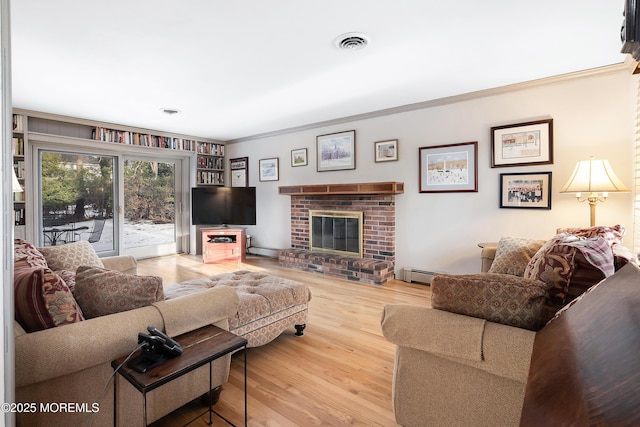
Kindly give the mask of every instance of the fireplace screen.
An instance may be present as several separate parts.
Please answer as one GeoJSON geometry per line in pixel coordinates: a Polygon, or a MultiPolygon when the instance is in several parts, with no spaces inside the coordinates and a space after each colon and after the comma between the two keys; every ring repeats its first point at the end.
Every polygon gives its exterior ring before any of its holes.
{"type": "Polygon", "coordinates": [[[329,252],[339,254],[351,256],[362,257],[362,238],[363,212],[341,211],[310,210],[310,250],[315,251],[329,252]]]}

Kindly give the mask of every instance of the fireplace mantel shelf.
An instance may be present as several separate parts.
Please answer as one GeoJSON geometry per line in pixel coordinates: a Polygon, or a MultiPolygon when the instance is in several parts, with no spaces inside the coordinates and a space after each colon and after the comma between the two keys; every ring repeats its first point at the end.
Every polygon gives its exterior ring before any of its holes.
{"type": "Polygon", "coordinates": [[[404,191],[404,182],[371,182],[369,183],[326,184],[283,186],[279,186],[279,194],[286,195],[359,195],[382,194],[402,194],[404,191]]]}

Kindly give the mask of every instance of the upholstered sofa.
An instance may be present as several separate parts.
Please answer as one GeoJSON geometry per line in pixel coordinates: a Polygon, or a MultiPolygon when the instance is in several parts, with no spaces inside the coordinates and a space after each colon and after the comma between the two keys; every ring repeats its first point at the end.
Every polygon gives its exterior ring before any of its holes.
{"type": "MultiPolygon", "coordinates": [[[[115,381],[117,389],[117,410],[114,415],[114,384],[109,382],[113,372],[111,361],[130,352],[136,347],[138,332],[144,332],[150,324],[173,337],[212,323],[228,330],[228,319],[238,311],[239,299],[235,291],[225,286],[207,289],[197,294],[165,300],[156,278],[141,278],[152,291],[145,296],[155,301],[150,303],[126,285],[128,280],[135,281],[136,263],[134,258],[125,256],[100,259],[81,242],[34,251],[25,249],[24,241],[16,251],[14,274],[16,291],[16,316],[22,322],[14,321],[16,402],[36,403],[36,411],[16,413],[18,426],[63,426],[78,425],[113,426],[115,415],[119,426],[138,426],[143,424],[143,396],[118,375],[115,381]],[[108,276],[109,286],[122,286],[132,292],[125,302],[106,302],[107,295],[101,296],[108,310],[117,310],[120,303],[140,304],[139,308],[128,306],[126,310],[79,320],[79,311],[68,298],[69,286],[74,280],[73,274],[79,266],[85,266],[77,270],[75,288],[95,286],[99,276],[108,276]],[[24,299],[35,292],[41,293],[27,314],[24,299]],[[47,412],[41,404],[73,404],[69,409],[55,405],[47,412]],[[38,254],[45,254],[44,263],[38,254]]],[[[147,409],[149,423],[209,391],[208,365],[148,393],[147,409]]],[[[212,383],[214,387],[227,382],[230,364],[230,355],[214,361],[212,383]]]]}
{"type": "Polygon", "coordinates": [[[625,264],[634,261],[631,253],[620,245],[625,227],[617,226],[592,229],[564,229],[547,242],[524,239],[501,239],[497,246],[486,245],[482,250],[482,273],[469,275],[436,275],[431,282],[432,306],[389,305],[385,307],[382,319],[382,332],[386,339],[396,345],[392,399],[396,421],[403,426],[519,426],[536,333],[551,321],[563,305],[580,304],[579,300],[594,284],[603,283],[625,264]],[[604,261],[598,261],[591,251],[591,242],[601,249],[604,261]],[[582,250],[586,244],[590,250],[582,250]]]}

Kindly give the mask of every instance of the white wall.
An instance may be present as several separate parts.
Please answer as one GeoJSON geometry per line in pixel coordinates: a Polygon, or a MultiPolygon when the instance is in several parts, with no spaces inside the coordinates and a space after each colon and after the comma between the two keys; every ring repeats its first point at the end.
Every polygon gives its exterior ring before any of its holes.
{"type": "MultiPolygon", "coordinates": [[[[290,246],[290,197],[278,194],[278,186],[300,184],[381,181],[401,181],[405,183],[405,193],[396,197],[397,269],[412,266],[434,271],[463,273],[480,271],[478,242],[496,241],[502,236],[527,237],[545,239],[554,235],[557,227],[589,226],[589,209],[587,203],[578,203],[573,196],[558,193],[569,177],[577,161],[594,157],[608,159],[618,175],[630,188],[633,182],[632,167],[635,100],[637,80],[630,71],[618,69],[610,72],[540,85],[451,104],[275,136],[227,144],[227,158],[248,156],[250,185],[257,187],[258,203],[257,225],[248,229],[255,247],[285,248],[290,246]],[[419,193],[418,148],[424,146],[458,143],[478,141],[478,193],[419,193]],[[554,164],[524,167],[490,168],[490,127],[547,118],[554,119],[554,164]],[[499,209],[499,173],[552,171],[552,210],[499,209]],[[348,171],[316,172],[315,136],[356,129],[356,169],[348,171]],[[399,162],[374,163],[374,141],[399,139],[399,162]],[[280,157],[280,179],[276,182],[258,182],[258,159],[280,157]],[[308,148],[309,166],[291,168],[290,151],[299,148],[308,148]]],[[[626,245],[632,244],[632,194],[615,194],[597,208],[597,225],[623,224],[627,226],[626,245]]]]}

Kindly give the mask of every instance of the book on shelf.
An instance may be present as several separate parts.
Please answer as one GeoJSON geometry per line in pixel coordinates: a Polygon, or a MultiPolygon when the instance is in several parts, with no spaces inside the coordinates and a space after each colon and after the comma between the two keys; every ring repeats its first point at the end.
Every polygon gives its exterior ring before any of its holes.
{"type": "Polygon", "coordinates": [[[16,137],[12,138],[12,151],[14,156],[23,156],[24,154],[24,138],[19,137],[16,137]]]}
{"type": "Polygon", "coordinates": [[[14,113],[13,118],[13,131],[16,132],[22,132],[24,131],[23,122],[23,117],[25,116],[19,115],[15,115],[14,113]]]}
{"type": "Polygon", "coordinates": [[[220,172],[214,172],[198,171],[197,176],[197,183],[204,185],[223,185],[224,183],[223,174],[220,172]]]}
{"type": "Polygon", "coordinates": [[[13,165],[15,174],[18,179],[24,179],[25,173],[25,162],[21,160],[19,161],[18,161],[13,165]]]}
{"type": "Polygon", "coordinates": [[[197,151],[199,154],[203,154],[217,156],[224,156],[224,145],[222,144],[206,142],[202,142],[198,141],[197,144],[197,151]]]}
{"type": "Polygon", "coordinates": [[[25,202],[25,195],[24,191],[20,192],[14,192],[13,195],[13,201],[16,202],[25,202]]]}
{"type": "Polygon", "coordinates": [[[207,169],[222,170],[224,166],[224,159],[222,158],[204,157],[200,156],[196,159],[198,159],[198,169],[207,169]]]}
{"type": "Polygon", "coordinates": [[[25,225],[25,211],[24,207],[19,209],[14,209],[14,225],[25,225]]]}
{"type": "Polygon", "coordinates": [[[121,144],[170,149],[188,151],[194,151],[194,141],[189,139],[158,135],[154,135],[135,132],[110,129],[96,126],[92,131],[92,139],[104,142],[112,142],[121,144]]]}

